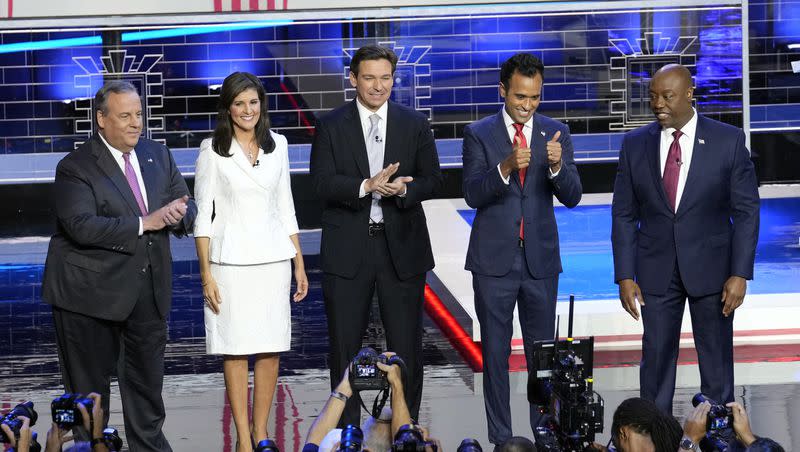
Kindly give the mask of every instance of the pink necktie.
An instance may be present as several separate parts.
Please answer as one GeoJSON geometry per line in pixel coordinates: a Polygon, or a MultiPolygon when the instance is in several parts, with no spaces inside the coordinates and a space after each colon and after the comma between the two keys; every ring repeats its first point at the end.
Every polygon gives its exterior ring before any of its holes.
{"type": "MultiPolygon", "coordinates": [[[[513,126],[516,130],[514,138],[514,142],[519,141],[520,145],[519,146],[523,148],[528,146],[527,141],[523,132],[524,124],[514,123],[513,126]]],[[[526,173],[527,168],[521,168],[518,172],[521,187],[524,187],[524,184],[526,173]]],[[[522,218],[520,224],[519,238],[524,240],[524,218],[522,218]]]]}
{"type": "Polygon", "coordinates": [[[129,153],[123,153],[123,157],[125,164],[125,176],[141,211],[142,215],[147,215],[148,212],[144,202],[140,187],[134,170],[130,162],[130,157],[129,153]]]}
{"type": "Polygon", "coordinates": [[[674,139],[669,149],[662,180],[667,197],[674,213],[676,209],[676,200],[681,161],[681,148],[679,143],[679,139],[683,134],[679,129],[672,133],[674,139]]]}

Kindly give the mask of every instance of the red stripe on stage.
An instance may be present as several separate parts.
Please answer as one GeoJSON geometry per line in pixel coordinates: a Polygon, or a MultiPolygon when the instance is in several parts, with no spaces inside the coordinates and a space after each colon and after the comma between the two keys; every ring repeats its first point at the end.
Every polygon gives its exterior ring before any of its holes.
{"type": "Polygon", "coordinates": [[[476,344],[456,320],[431,288],[426,283],[424,291],[424,304],[426,312],[430,318],[434,321],[453,346],[472,369],[476,372],[482,372],[483,362],[480,346],[476,344]]]}
{"type": "MultiPolygon", "coordinates": [[[[776,336],[795,335],[800,335],[800,328],[787,328],[785,329],[768,329],[750,330],[734,331],[734,337],[776,336]]],[[[642,334],[625,334],[623,335],[601,335],[595,336],[595,343],[615,342],[624,341],[641,341],[642,334]]],[[[691,332],[685,332],[681,334],[681,339],[690,339],[694,337],[691,332]]],[[[522,339],[512,339],[512,346],[523,346],[522,339]]]]}
{"type": "Polygon", "coordinates": [[[283,8],[284,10],[288,9],[288,0],[283,0],[283,8]]]}
{"type": "Polygon", "coordinates": [[[249,0],[249,7],[250,11],[256,11],[260,9],[259,6],[259,0],[249,0]]]}
{"type": "Polygon", "coordinates": [[[275,4],[275,0],[267,0],[267,9],[270,10],[274,10],[276,9],[275,4]]]}
{"type": "Polygon", "coordinates": [[[13,16],[13,0],[8,0],[8,13],[7,18],[12,18],[13,16]]]}
{"type": "Polygon", "coordinates": [[[221,12],[223,11],[222,6],[222,0],[214,0],[214,11],[217,12],[221,12]]]}
{"type": "Polygon", "coordinates": [[[231,0],[231,11],[241,11],[241,0],[231,0]]]}

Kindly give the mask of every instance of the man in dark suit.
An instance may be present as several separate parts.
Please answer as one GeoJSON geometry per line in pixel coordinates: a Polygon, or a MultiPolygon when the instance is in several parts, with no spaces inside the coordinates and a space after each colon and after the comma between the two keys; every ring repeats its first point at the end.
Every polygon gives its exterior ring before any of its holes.
{"type": "Polygon", "coordinates": [[[135,88],[126,81],[107,82],[97,93],[94,102],[95,117],[99,132],[58,163],[54,188],[57,231],[50,241],[43,282],[43,299],[52,305],[59,357],[65,389],[70,392],[100,392],[107,421],[111,374],[118,373],[127,442],[131,451],[160,451],[171,450],[162,430],[165,414],[161,393],[163,380],[163,357],[167,338],[166,319],[171,303],[172,265],[168,233],[183,236],[191,230],[196,210],[185,183],[168,149],[163,145],[140,137],[142,129],[142,104],[135,88]]]}
{"type": "Polygon", "coordinates": [[[690,71],[681,65],[667,65],[655,73],[650,84],[650,104],[657,121],[627,133],[622,144],[612,206],[612,239],[615,275],[623,308],[636,320],[640,319],[637,304],[641,305],[644,334],[640,379],[641,397],[650,400],[667,413],[671,413],[682,319],[685,303],[688,297],[703,393],[721,403],[733,401],[733,357],[732,330],[733,312],[743,301],[747,279],[752,279],[759,221],[759,200],[756,177],[742,130],[701,116],[692,108],[693,85],[690,71]]]}
{"type": "MultiPolygon", "coordinates": [[[[434,264],[425,217],[421,202],[432,197],[442,184],[438,156],[428,119],[423,115],[389,100],[397,57],[391,50],[372,44],[359,49],[351,60],[350,82],[356,90],[357,98],[318,119],[311,154],[311,174],[316,193],[324,202],[322,221],[321,264],[324,274],[323,287],[331,349],[331,382],[334,386],[351,360],[359,350],[367,325],[373,293],[377,290],[380,311],[389,350],[397,353],[405,362],[408,370],[406,397],[413,418],[417,418],[420,405],[423,378],[421,341],[423,296],[426,273],[434,264]]],[[[358,394],[349,400],[339,425],[360,424],[358,394]]]]}
{"type": "MultiPolygon", "coordinates": [[[[472,272],[476,311],[481,329],[481,344],[484,363],[483,384],[490,442],[500,445],[512,436],[509,397],[509,360],[514,306],[518,305],[526,358],[534,341],[553,339],[559,273],[562,271],[556,222],[553,207],[553,196],[570,209],[581,200],[582,188],[573,157],[573,151],[568,126],[535,112],[541,100],[544,68],[539,58],[522,52],[510,58],[501,67],[499,89],[505,107],[499,112],[467,126],[464,131],[463,150],[463,190],[467,204],[477,210],[471,233],[465,268],[472,272]]],[[[531,427],[540,418],[532,405],[531,410],[531,427]]]]}

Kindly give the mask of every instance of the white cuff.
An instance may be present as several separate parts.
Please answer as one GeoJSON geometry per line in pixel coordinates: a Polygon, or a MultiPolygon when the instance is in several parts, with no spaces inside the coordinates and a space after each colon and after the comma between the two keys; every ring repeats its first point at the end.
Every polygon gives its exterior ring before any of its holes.
{"type": "Polygon", "coordinates": [[[507,185],[509,185],[510,181],[510,174],[508,177],[504,177],[502,172],[500,168],[500,164],[498,164],[497,167],[498,172],[503,182],[507,185]]]}

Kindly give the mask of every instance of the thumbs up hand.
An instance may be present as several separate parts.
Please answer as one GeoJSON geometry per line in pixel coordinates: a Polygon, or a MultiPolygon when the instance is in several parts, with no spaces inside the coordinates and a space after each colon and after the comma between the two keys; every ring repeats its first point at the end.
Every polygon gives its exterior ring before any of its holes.
{"type": "Polygon", "coordinates": [[[552,173],[556,173],[560,170],[561,166],[561,161],[562,149],[561,144],[558,140],[560,139],[561,135],[561,131],[557,131],[552,137],[546,144],[546,148],[548,161],[549,166],[552,173]]]}
{"type": "Polygon", "coordinates": [[[530,165],[531,157],[531,150],[528,146],[523,147],[520,138],[515,137],[511,153],[502,161],[500,167],[503,177],[507,178],[512,171],[518,171],[521,169],[526,168],[530,165]]]}

